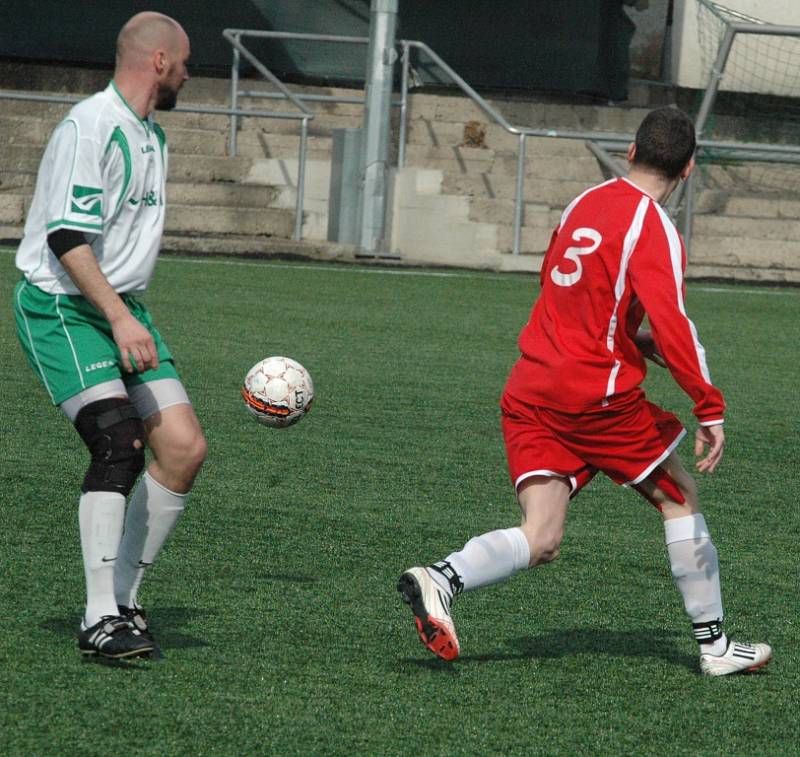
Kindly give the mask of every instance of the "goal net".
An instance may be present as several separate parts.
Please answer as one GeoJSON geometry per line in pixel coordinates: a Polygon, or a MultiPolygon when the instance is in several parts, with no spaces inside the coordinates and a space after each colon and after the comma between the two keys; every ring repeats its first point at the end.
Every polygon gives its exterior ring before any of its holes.
{"type": "MultiPolygon", "coordinates": [[[[697,0],[697,31],[705,82],[712,82],[718,62],[719,52],[728,30],[742,24],[762,26],[766,33],[736,32],[730,51],[720,70],[720,84],[702,131],[702,138],[714,141],[788,147],[786,152],[765,154],[757,149],[736,151],[707,148],[700,151],[698,158],[700,188],[729,190],[744,193],[800,196],[800,37],[790,33],[770,34],[778,25],[768,18],[757,18],[738,12],[712,0],[697,0]]],[[[764,13],[768,12],[770,3],[763,3],[764,13]]]]}

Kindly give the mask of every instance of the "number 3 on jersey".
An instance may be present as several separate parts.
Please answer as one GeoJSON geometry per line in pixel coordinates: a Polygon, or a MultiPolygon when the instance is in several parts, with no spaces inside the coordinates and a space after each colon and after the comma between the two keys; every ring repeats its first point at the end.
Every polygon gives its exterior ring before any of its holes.
{"type": "Polygon", "coordinates": [[[602,242],[602,238],[599,232],[591,228],[583,227],[575,230],[572,237],[572,241],[579,242],[586,239],[591,240],[592,245],[584,247],[569,247],[564,254],[564,258],[570,260],[575,264],[576,270],[570,273],[562,273],[556,265],[551,271],[551,278],[555,284],[565,287],[573,285],[582,277],[583,269],[580,257],[594,252],[602,242]]]}

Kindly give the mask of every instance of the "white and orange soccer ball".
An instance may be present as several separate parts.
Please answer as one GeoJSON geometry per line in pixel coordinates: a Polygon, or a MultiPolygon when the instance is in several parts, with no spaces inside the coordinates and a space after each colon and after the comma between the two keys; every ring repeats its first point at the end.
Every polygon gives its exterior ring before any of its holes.
{"type": "Polygon", "coordinates": [[[266,426],[280,428],[295,424],[309,412],[314,396],[314,387],[310,374],[300,363],[288,357],[272,356],[259,361],[247,373],[241,393],[248,411],[260,423],[266,426]]]}

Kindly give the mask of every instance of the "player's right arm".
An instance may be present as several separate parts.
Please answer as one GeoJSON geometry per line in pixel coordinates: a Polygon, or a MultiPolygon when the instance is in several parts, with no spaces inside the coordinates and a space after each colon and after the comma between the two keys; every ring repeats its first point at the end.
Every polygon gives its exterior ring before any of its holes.
{"type": "Polygon", "coordinates": [[[130,312],[118,293],[113,289],[100,269],[90,244],[83,242],[63,253],[59,258],[59,262],[86,299],[103,315],[110,324],[115,342],[119,350],[122,363],[126,372],[141,371],[158,368],[159,362],[156,348],[151,334],[130,312]]]}
{"type": "Polygon", "coordinates": [[[107,187],[101,164],[106,151],[107,134],[92,130],[92,119],[87,119],[79,105],[57,128],[48,146],[43,160],[48,162],[49,180],[45,191],[47,198],[46,217],[48,246],[77,289],[109,322],[124,370],[130,372],[158,368],[158,358],[152,337],[147,329],[133,317],[122,299],[109,283],[102,271],[87,236],[102,235],[109,206],[114,200],[113,188],[107,187]]]}

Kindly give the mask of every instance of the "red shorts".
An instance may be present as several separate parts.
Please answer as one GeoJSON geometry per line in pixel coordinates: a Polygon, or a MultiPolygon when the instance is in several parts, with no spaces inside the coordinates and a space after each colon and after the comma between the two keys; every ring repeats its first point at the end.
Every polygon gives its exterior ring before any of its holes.
{"type": "Polygon", "coordinates": [[[645,399],[643,392],[634,391],[601,410],[577,414],[571,414],[548,408],[527,405],[504,393],[501,403],[502,424],[510,475],[516,490],[525,479],[534,476],[560,476],[570,479],[573,495],[593,477],[599,469],[619,485],[636,485],[648,477],[668,456],[686,433],[678,418],[645,399]]]}

